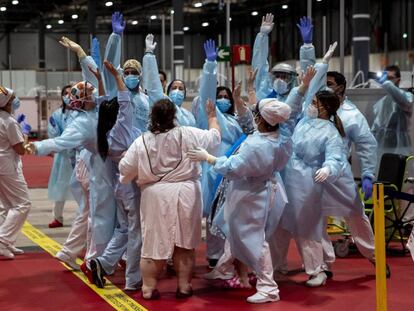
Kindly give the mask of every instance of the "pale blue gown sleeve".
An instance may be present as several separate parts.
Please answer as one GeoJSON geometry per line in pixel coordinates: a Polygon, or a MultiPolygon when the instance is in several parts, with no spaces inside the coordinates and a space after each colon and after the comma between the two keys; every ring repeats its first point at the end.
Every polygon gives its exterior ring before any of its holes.
{"type": "Polygon", "coordinates": [[[84,134],[75,127],[72,122],[63,132],[60,136],[50,139],[43,140],[38,142],[34,142],[36,149],[36,155],[42,156],[43,155],[47,155],[53,152],[57,153],[65,150],[74,149],[82,146],[87,139],[84,134]]]}
{"type": "Polygon", "coordinates": [[[333,130],[337,131],[332,133],[325,143],[325,159],[321,167],[328,167],[330,171],[330,174],[326,181],[332,183],[336,181],[342,174],[344,166],[346,167],[344,162],[347,161],[346,156],[344,152],[343,145],[343,141],[336,128],[334,126],[333,130]]]}
{"type": "Polygon", "coordinates": [[[149,98],[150,110],[151,110],[153,104],[161,99],[168,98],[165,94],[164,96],[162,85],[160,81],[157,62],[155,55],[152,53],[146,53],[143,58],[143,79],[145,83],[147,91],[147,94],[149,98]]]}
{"type": "Polygon", "coordinates": [[[259,32],[257,35],[254,43],[252,61],[252,66],[254,70],[258,70],[254,84],[256,92],[256,96],[258,101],[265,98],[273,91],[270,79],[269,72],[268,53],[269,55],[269,37],[267,34],[263,34],[259,32]]]}
{"type": "Polygon", "coordinates": [[[129,91],[118,91],[118,97],[119,109],[117,119],[115,124],[111,130],[108,135],[108,143],[109,149],[112,154],[116,156],[127,150],[137,137],[141,135],[141,131],[133,126],[133,111],[132,106],[130,102],[129,91]]]}
{"type": "MultiPolygon", "coordinates": [[[[210,61],[206,60],[204,64],[201,78],[200,83],[200,89],[198,99],[198,103],[195,105],[196,109],[193,109],[194,115],[196,122],[197,127],[201,129],[208,129],[208,120],[205,107],[206,105],[206,100],[211,99],[214,104],[216,99],[217,79],[217,70],[216,72],[217,62],[215,61],[210,61]]],[[[218,109],[215,110],[218,111],[218,109]]]]}
{"type": "MultiPolygon", "coordinates": [[[[112,33],[108,39],[106,47],[104,56],[104,60],[106,60],[113,64],[113,66],[119,70],[120,69],[121,53],[121,36],[117,34],[112,33]]],[[[117,93],[117,89],[116,82],[114,78],[111,73],[107,70],[105,66],[103,66],[103,75],[105,86],[106,93],[110,99],[116,97],[117,93]]]]}
{"type": "Polygon", "coordinates": [[[315,48],[314,47],[312,43],[306,43],[301,46],[299,53],[300,57],[300,65],[302,72],[306,72],[307,68],[310,66],[314,66],[316,62],[315,48]]]}
{"type": "Polygon", "coordinates": [[[404,91],[396,86],[390,81],[387,81],[382,84],[383,89],[389,94],[402,110],[407,112],[411,112],[414,100],[413,95],[412,93],[404,91]]]}
{"type": "Polygon", "coordinates": [[[98,81],[94,75],[91,72],[88,67],[90,67],[95,71],[97,70],[97,66],[95,62],[91,56],[88,56],[81,59],[80,62],[82,73],[82,77],[84,81],[86,81],[90,83],[97,89],[99,85],[98,81]]]}
{"type": "Polygon", "coordinates": [[[63,127],[61,123],[62,116],[62,112],[61,108],[53,112],[51,117],[54,119],[55,123],[54,127],[50,122],[49,120],[48,125],[48,130],[47,128],[49,138],[53,138],[59,136],[60,136],[63,131],[63,127]]]}
{"type": "Polygon", "coordinates": [[[313,97],[317,94],[316,93],[326,86],[327,77],[328,65],[329,64],[323,63],[318,63],[315,65],[316,73],[314,77],[313,77],[311,81],[308,89],[305,95],[305,98],[302,111],[306,111],[306,109],[312,102],[313,97]]]}

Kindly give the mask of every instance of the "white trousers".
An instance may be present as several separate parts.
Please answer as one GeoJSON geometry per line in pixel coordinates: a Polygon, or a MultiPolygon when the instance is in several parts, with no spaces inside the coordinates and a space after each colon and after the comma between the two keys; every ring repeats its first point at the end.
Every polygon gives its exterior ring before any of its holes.
{"type": "Polygon", "coordinates": [[[91,238],[89,220],[90,207],[89,204],[89,173],[85,164],[82,160],[78,160],[75,169],[76,178],[71,183],[72,192],[79,205],[76,217],[72,224],[71,230],[65,242],[61,251],[69,256],[73,259],[77,258],[87,245],[87,249],[90,249],[90,240],[91,238]]]}
{"type": "Polygon", "coordinates": [[[0,200],[2,204],[2,210],[0,214],[0,242],[6,245],[14,245],[18,234],[27,218],[29,212],[31,208],[31,203],[29,197],[28,187],[24,178],[21,166],[19,166],[14,174],[6,175],[0,175],[0,200]]]}
{"type": "Polygon", "coordinates": [[[55,201],[55,204],[53,210],[53,215],[54,219],[58,220],[59,222],[63,223],[63,211],[65,203],[65,201],[55,201]]]}
{"type": "MultiPolygon", "coordinates": [[[[360,216],[344,217],[350,232],[360,253],[366,258],[371,261],[375,261],[375,247],[374,236],[370,222],[367,216],[364,214],[360,216]]],[[[335,260],[335,254],[333,246],[331,241],[325,229],[324,234],[322,239],[323,251],[323,256],[326,267],[330,271],[335,260]]],[[[326,222],[325,225],[326,228],[326,222]]]]}

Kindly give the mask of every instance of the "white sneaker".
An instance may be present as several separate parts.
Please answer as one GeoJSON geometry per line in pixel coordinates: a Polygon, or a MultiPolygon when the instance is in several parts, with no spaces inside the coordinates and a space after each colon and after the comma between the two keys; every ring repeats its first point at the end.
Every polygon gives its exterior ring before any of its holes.
{"type": "Polygon", "coordinates": [[[257,291],[254,295],[253,295],[247,298],[247,302],[257,304],[271,302],[276,302],[280,300],[280,298],[278,294],[273,295],[257,291]]]}
{"type": "Polygon", "coordinates": [[[309,280],[306,282],[306,286],[311,287],[318,287],[326,284],[327,277],[326,273],[322,271],[323,272],[319,272],[316,276],[311,276],[309,280]]]}
{"type": "Polygon", "coordinates": [[[234,277],[234,273],[223,273],[215,269],[203,275],[203,278],[209,280],[213,280],[217,279],[226,280],[230,279],[234,277]]]}
{"type": "Polygon", "coordinates": [[[24,250],[18,248],[13,245],[11,245],[7,247],[13,254],[18,255],[24,254],[24,250]]]}
{"type": "Polygon", "coordinates": [[[80,270],[80,266],[76,263],[76,259],[72,259],[71,257],[64,253],[60,251],[55,255],[55,258],[71,267],[74,270],[80,270]]]}
{"type": "Polygon", "coordinates": [[[15,256],[14,255],[7,247],[7,246],[0,242],[0,256],[3,256],[9,259],[14,259],[15,256]]]}

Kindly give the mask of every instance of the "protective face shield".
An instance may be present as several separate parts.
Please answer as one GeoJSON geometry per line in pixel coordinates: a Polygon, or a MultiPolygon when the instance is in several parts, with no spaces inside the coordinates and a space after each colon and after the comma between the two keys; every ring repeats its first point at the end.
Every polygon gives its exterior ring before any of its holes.
{"type": "Polygon", "coordinates": [[[140,82],[141,77],[139,75],[135,75],[129,74],[131,75],[124,76],[124,80],[125,84],[129,90],[135,90],[138,86],[140,82]]]}
{"type": "Polygon", "coordinates": [[[219,110],[223,113],[225,113],[230,109],[231,105],[231,103],[229,99],[225,98],[220,98],[216,100],[216,105],[219,110]]]}
{"type": "Polygon", "coordinates": [[[176,89],[170,91],[169,96],[173,103],[179,107],[181,107],[182,104],[184,99],[184,91],[176,89]]]}
{"type": "Polygon", "coordinates": [[[79,110],[83,110],[85,103],[94,103],[93,94],[94,88],[91,84],[86,81],[82,81],[74,85],[71,89],[69,97],[70,98],[69,107],[73,109],[79,110]]]}
{"type": "Polygon", "coordinates": [[[297,75],[296,71],[294,69],[291,65],[285,63],[281,63],[274,66],[271,71],[273,83],[273,87],[276,93],[280,95],[284,95],[290,91],[293,87],[295,83],[295,79],[297,75]]]}
{"type": "Polygon", "coordinates": [[[20,100],[16,97],[15,97],[12,103],[12,110],[13,112],[19,109],[20,105],[20,100]]]}
{"type": "Polygon", "coordinates": [[[317,108],[312,104],[310,105],[309,106],[306,111],[306,115],[311,119],[314,119],[318,117],[319,113],[317,108]]]}

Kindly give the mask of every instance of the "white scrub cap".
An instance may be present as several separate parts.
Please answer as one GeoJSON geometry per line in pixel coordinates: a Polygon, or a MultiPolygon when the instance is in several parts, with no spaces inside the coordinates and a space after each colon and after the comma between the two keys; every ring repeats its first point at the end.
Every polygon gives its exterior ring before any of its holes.
{"type": "Polygon", "coordinates": [[[13,94],[13,90],[10,89],[2,86],[0,86],[0,107],[5,107],[9,101],[13,94]]]}
{"type": "Polygon", "coordinates": [[[270,124],[271,126],[275,126],[276,124],[281,123],[285,121],[290,117],[291,109],[288,105],[273,98],[262,99],[259,103],[258,102],[260,115],[264,118],[266,122],[270,124]]]}

